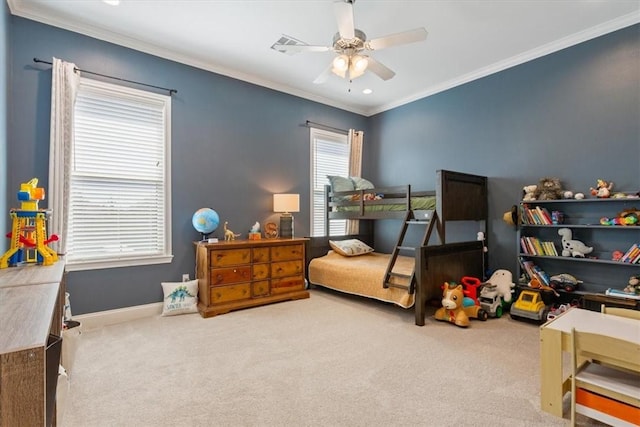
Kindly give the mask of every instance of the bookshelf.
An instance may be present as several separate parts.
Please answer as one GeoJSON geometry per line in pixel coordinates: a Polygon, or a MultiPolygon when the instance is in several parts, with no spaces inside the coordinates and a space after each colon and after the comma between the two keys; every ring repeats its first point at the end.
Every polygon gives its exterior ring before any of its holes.
{"type": "Polygon", "coordinates": [[[519,217],[517,237],[518,273],[520,284],[524,284],[534,275],[543,283],[547,283],[551,276],[566,273],[570,274],[583,282],[574,293],[580,295],[596,293],[603,294],[610,288],[622,290],[631,276],[640,275],[640,247],[640,224],[624,225],[614,220],[624,211],[640,211],[640,199],[636,198],[605,199],[589,198],[580,200],[570,199],[525,201],[519,202],[519,217]],[[579,258],[562,256],[562,240],[557,231],[562,228],[572,229],[573,238],[582,242],[594,250],[585,257],[579,258]]]}

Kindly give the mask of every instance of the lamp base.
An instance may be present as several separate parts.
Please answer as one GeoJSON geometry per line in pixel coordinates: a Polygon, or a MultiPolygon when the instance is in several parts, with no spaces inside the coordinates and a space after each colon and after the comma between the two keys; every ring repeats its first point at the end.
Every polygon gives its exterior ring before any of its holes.
{"type": "Polygon", "coordinates": [[[288,215],[281,215],[280,220],[280,233],[279,233],[281,238],[293,238],[293,232],[294,234],[293,225],[293,218],[290,214],[288,215]]]}

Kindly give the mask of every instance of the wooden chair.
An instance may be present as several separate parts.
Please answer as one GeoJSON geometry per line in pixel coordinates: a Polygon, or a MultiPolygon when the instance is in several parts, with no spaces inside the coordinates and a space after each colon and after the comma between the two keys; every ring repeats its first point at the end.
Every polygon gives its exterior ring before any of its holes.
{"type": "Polygon", "coordinates": [[[581,332],[572,327],[571,338],[572,347],[571,368],[571,425],[576,426],[576,412],[610,425],[640,425],[640,345],[627,341],[600,334],[581,332]]]}
{"type": "Polygon", "coordinates": [[[606,304],[601,304],[601,312],[607,314],[615,315],[630,318],[636,319],[640,320],[640,310],[628,309],[629,308],[609,307],[604,305],[606,304]]]}

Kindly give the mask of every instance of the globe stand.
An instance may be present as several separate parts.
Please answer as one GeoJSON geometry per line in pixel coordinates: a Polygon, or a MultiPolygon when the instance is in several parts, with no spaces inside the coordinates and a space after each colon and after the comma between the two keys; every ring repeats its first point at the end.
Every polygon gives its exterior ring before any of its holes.
{"type": "Polygon", "coordinates": [[[205,241],[209,239],[208,238],[213,232],[214,231],[207,233],[200,233],[202,237],[201,241],[205,241]]]}

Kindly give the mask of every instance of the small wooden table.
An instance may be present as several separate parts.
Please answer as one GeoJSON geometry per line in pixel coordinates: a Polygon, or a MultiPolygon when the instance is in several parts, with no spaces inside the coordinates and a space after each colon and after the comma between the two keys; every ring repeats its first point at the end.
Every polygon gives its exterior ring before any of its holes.
{"type": "Polygon", "coordinates": [[[571,351],[571,328],[582,331],[606,335],[640,344],[640,321],[633,319],[577,308],[573,308],[552,320],[547,322],[540,327],[541,399],[541,409],[555,416],[562,417],[563,413],[562,401],[565,393],[571,389],[569,374],[564,375],[562,353],[571,351]]]}

